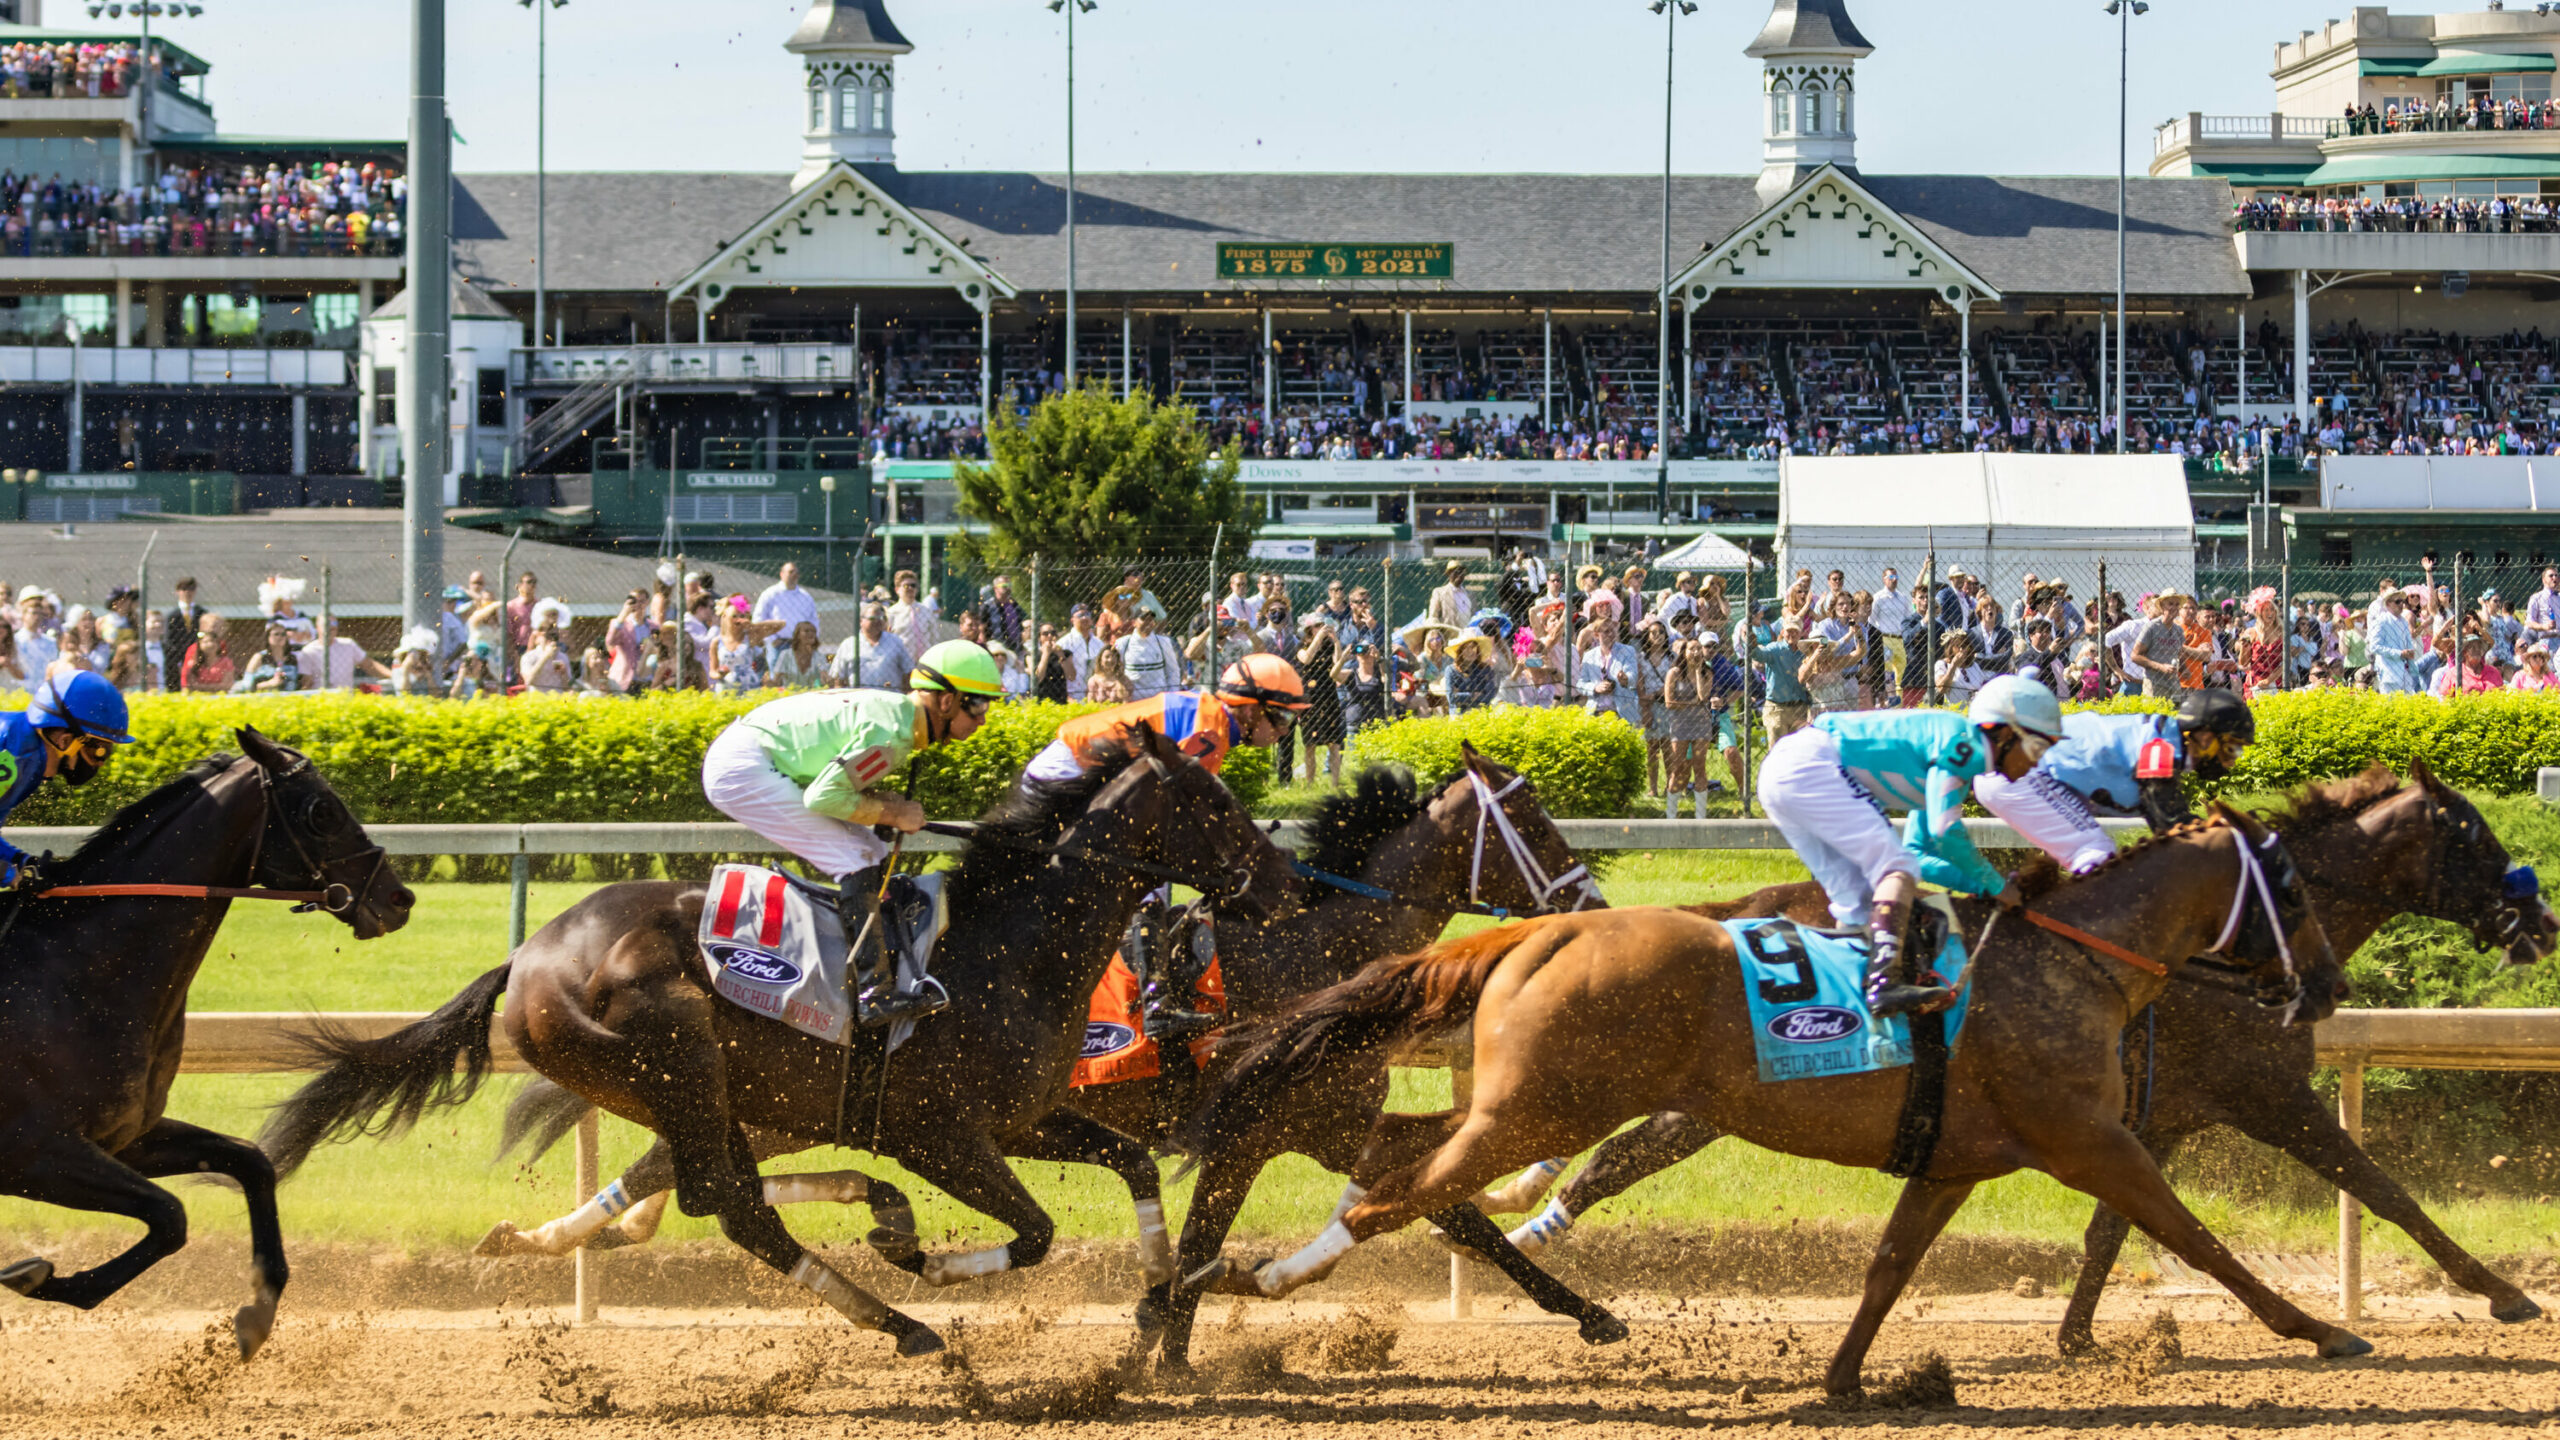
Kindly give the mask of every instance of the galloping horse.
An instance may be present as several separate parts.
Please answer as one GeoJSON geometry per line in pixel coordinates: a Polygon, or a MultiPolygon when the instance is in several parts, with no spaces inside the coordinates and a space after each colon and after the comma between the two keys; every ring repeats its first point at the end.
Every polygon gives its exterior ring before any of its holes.
{"type": "Polygon", "coordinates": [[[187,993],[233,898],[270,891],[326,909],[364,940],[404,926],[415,899],[331,787],[302,755],[246,727],[235,733],[243,754],[208,757],[128,806],[71,855],[43,872],[52,890],[136,887],[142,894],[15,896],[0,915],[0,1193],[139,1220],[147,1231],[131,1248],[96,1267],[66,1276],[38,1257],[0,1269],[0,1284],[32,1298],[91,1309],[187,1242],[186,1208],[150,1178],[209,1172],[241,1185],[250,1219],[254,1297],[234,1314],[234,1337],[245,1360],[267,1339],[288,1273],[276,1208],[274,1168],[255,1146],[165,1116],[183,1049],[187,993]]]}
{"type": "MultiPolygon", "coordinates": [[[[1486,1182],[1548,1155],[1579,1152],[1636,1116],[1677,1109],[1767,1148],[1869,1168],[1892,1154],[1907,1075],[1880,1072],[1760,1084],[1739,957],[1722,925],[1678,910],[1608,910],[1533,921],[1377,964],[1265,1026],[1179,1136],[1196,1153],[1253,1121],[1266,1098],[1329,1052],[1387,1049],[1472,1018],[1478,1083],[1465,1113],[1383,1117],[1356,1175],[1368,1192],[1304,1251],[1261,1269],[1262,1293],[1283,1295],[1329,1271],[1358,1242],[1473,1197],[1486,1182]]],[[[2251,818],[2217,804],[2211,818],[2129,851],[2089,878],[2057,886],[2045,865],[2030,908],[2143,963],[2143,968],[2032,928],[2021,915],[1992,922],[1974,948],[1971,1013],[1949,1064],[1945,1107],[1934,1152],[1889,1219],[1858,1312],[1825,1378],[1832,1393],[1854,1392],[1872,1336],[1931,1242],[1978,1182],[2030,1166],[2112,1204],[2184,1260],[2213,1275],[2277,1333],[2314,1342],[2325,1358],[2370,1352],[2361,1338],[2308,1316],[2260,1283],[2183,1207],[2123,1121],[2123,1079],[2112,1048],[2129,1015],[2155,999],[2190,956],[2228,947],[2264,981],[2287,978],[2314,1019],[2333,1009],[2337,965],[2280,840],[2251,818]]]]}
{"type": "Polygon", "coordinates": [[[717,1214],[727,1237],[912,1357],[943,1348],[934,1333],[848,1282],[788,1235],[759,1177],[749,1126],[794,1149],[864,1140],[964,1204],[1013,1228],[1015,1239],[995,1250],[957,1257],[925,1256],[909,1229],[887,1258],[936,1284],[1036,1263],[1048,1251],[1055,1225],[1006,1164],[1005,1154],[1103,1164],[1134,1142],[1057,1111],[1080,1047],[1089,997],[1136,905],[1157,874],[1173,873],[1252,912],[1295,895],[1295,877],[1219,780],[1152,731],[1137,729],[1080,781],[1017,790],[984,818],[947,884],[952,930],[940,940],[935,967],[954,1003],[889,1058],[890,1081],[877,1093],[851,1082],[848,1051],[717,998],[696,938],[705,885],[647,881],[604,887],[561,915],[427,1020],[375,1042],[332,1041],[333,1066],[281,1105],[264,1138],[285,1174],[325,1138],[362,1131],[386,1107],[394,1129],[426,1106],[464,1099],[487,1063],[492,1004],[504,992],[508,1035],[530,1067],[596,1105],[659,1134],[667,1143],[678,1203],[689,1215],[717,1214]],[[451,1083],[457,1057],[471,1066],[464,1084],[451,1083]]]}
{"type": "MultiPolygon", "coordinates": [[[[2408,1233],[2460,1286],[2489,1298],[2493,1318],[2511,1324],[2540,1316],[2541,1307],[2462,1248],[2348,1136],[2310,1084],[2316,1061],[2311,1027],[2281,1025],[2271,1010],[2224,986],[2182,983],[2159,997],[2152,1059],[2135,1058],[2140,1073],[2156,1077],[2136,1106],[2139,1138],[2162,1164],[2187,1137],[2222,1123],[2291,1156],[2408,1233]]],[[[2267,820],[2285,837],[2336,953],[2350,956],[2391,917],[2412,913],[2464,925],[2481,948],[2500,947],[2518,964],[2549,954],[2556,925],[2547,905],[2512,892],[2510,858],[2470,801],[2415,762],[2407,786],[2380,764],[2352,779],[2316,785],[2267,820]]],[[[1574,1218],[1719,1138],[1715,1128],[1689,1115],[1666,1111],[1605,1141],[1536,1225],[1515,1232],[1525,1250],[1558,1239],[1574,1218]]],[[[2088,1227],[2083,1264],[2058,1337],[2065,1354],[2094,1348],[2091,1321],[2129,1227],[2121,1215],[2101,1204],[2088,1227]]],[[[1734,902],[1682,907],[1712,919],[1785,916],[1806,924],[1829,924],[1827,903],[1818,885],[1800,882],[1763,889],[1734,902]]],[[[1506,1210],[1535,1203],[1534,1189],[1507,1189],[1506,1210]]]]}
{"type": "MultiPolygon", "coordinates": [[[[1462,745],[1462,769],[1428,798],[1417,796],[1409,773],[1381,768],[1359,774],[1351,791],[1323,799],[1309,827],[1309,869],[1354,880],[1358,889],[1318,883],[1305,909],[1268,919],[1223,906],[1215,932],[1231,1017],[1263,1017],[1379,958],[1429,944],[1462,907],[1494,908],[1517,914],[1541,911],[1563,897],[1578,905],[1598,898],[1531,786],[1514,772],[1462,745]]],[[[1370,1060],[1294,1086],[1278,1118],[1231,1151],[1210,1158],[1185,1220],[1179,1254],[1214,1256],[1259,1171],[1278,1154],[1304,1150],[1337,1171],[1349,1171],[1386,1094],[1387,1067],[1370,1060]]],[[[583,1229],[564,1218],[527,1231],[502,1222],[481,1245],[483,1254],[550,1254],[646,1242],[655,1232],[673,1176],[663,1140],[625,1171],[620,1184],[637,1203],[612,1225],[583,1229]]],[[[1170,1289],[1175,1257],[1163,1244],[1154,1159],[1141,1148],[1134,1171],[1118,1165],[1139,1201],[1141,1265],[1150,1293],[1142,1316],[1161,1327],[1168,1362],[1185,1363],[1199,1293],[1170,1289]]],[[[1072,1089],[1065,1108],[1134,1138],[1159,1141],[1193,1094],[1190,1078],[1169,1074],[1072,1089]]],[[[590,1109],[585,1100],[546,1081],[535,1081],[509,1107],[507,1149],[523,1137],[537,1156],[590,1109]]],[[[896,1192],[858,1171],[768,1176],[764,1186],[770,1203],[821,1201],[882,1204],[896,1192]]],[[[804,1148],[759,1131],[754,1138],[760,1159],[804,1148]]]]}

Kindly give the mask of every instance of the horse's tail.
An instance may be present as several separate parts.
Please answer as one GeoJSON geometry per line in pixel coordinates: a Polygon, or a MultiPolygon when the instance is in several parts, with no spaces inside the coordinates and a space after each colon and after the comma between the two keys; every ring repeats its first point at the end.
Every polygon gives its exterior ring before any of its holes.
{"type": "Polygon", "coordinates": [[[516,1093],[506,1111],[495,1159],[503,1159],[520,1146],[526,1147],[520,1162],[528,1165],[542,1157],[595,1108],[587,1099],[547,1078],[536,1076],[516,1093]]]}
{"type": "Polygon", "coordinates": [[[1335,1060],[1375,1054],[1471,1017],[1492,971],[1540,925],[1531,922],[1491,929],[1412,954],[1377,960],[1343,982],[1309,995],[1290,1010],[1235,1030],[1219,1048],[1240,1053],[1171,1137],[1174,1148],[1196,1157],[1208,1155],[1235,1141],[1272,1110],[1289,1088],[1335,1060]]]}
{"type": "Polygon", "coordinates": [[[405,1132],[427,1108],[459,1103],[472,1097],[490,1069],[490,1033],[495,1003],[507,986],[511,961],[484,974],[427,1018],[378,1039],[360,1039],[326,1027],[295,1037],[324,1071],[275,1107],[261,1133],[260,1143],[282,1177],[292,1173],[320,1143],[367,1134],[389,1137],[405,1132]]]}

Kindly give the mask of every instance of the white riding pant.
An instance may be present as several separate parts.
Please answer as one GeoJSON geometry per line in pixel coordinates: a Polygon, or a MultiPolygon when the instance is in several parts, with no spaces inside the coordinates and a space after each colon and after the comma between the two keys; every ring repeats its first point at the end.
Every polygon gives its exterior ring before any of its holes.
{"type": "Polygon", "coordinates": [[[804,787],[775,768],[751,733],[734,726],[724,731],[707,749],[703,766],[703,791],[714,808],[807,863],[818,874],[836,879],[885,862],[891,849],[868,828],[853,826],[807,810],[802,800],[804,787]]]}
{"type": "Polygon", "coordinates": [[[1826,893],[1835,923],[1844,928],[1863,928],[1869,917],[1875,892],[1887,876],[1901,874],[1919,879],[1919,865],[1881,809],[1842,771],[1837,743],[1827,731],[1809,726],[1785,736],[1772,747],[1759,772],[1759,794],[1768,815],[1826,893]]]}
{"type": "Polygon", "coordinates": [[[1054,739],[1025,767],[1024,778],[1033,781],[1055,783],[1077,779],[1084,771],[1077,757],[1064,741],[1054,739]]]}
{"type": "Polygon", "coordinates": [[[2040,766],[2014,782],[1992,770],[1974,779],[1975,796],[1989,810],[2073,874],[2082,874],[2114,856],[2116,843],[2093,815],[2084,798],[2040,766]]]}

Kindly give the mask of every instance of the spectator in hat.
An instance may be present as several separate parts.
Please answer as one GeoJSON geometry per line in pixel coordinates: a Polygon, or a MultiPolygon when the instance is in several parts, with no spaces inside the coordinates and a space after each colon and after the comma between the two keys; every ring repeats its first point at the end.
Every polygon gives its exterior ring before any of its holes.
{"type": "Polygon", "coordinates": [[[533,625],[529,641],[518,660],[518,672],[524,689],[531,692],[563,693],[575,688],[575,678],[558,629],[547,623],[533,625]]]}
{"type": "Polygon", "coordinates": [[[120,584],[110,587],[99,621],[101,639],[110,643],[127,633],[138,629],[136,609],[140,602],[140,592],[133,585],[120,584]]]}
{"type": "Polygon", "coordinates": [[[1633,647],[1618,641],[1615,606],[1599,607],[1599,615],[1585,628],[1576,666],[1576,687],[1583,697],[1588,714],[1614,714],[1631,727],[1642,731],[1643,721],[1637,654],[1633,647]]]}
{"type": "Polygon", "coordinates": [[[1473,593],[1466,588],[1466,568],[1463,562],[1453,560],[1444,567],[1444,583],[1431,592],[1426,613],[1428,619],[1455,627],[1463,627],[1478,608],[1473,593]]]}
{"type": "Polygon", "coordinates": [[[443,687],[439,683],[436,657],[440,639],[433,628],[422,625],[409,630],[393,654],[389,688],[393,694],[410,697],[441,695],[443,687]]]}
{"type": "Polygon", "coordinates": [[[270,622],[283,625],[296,642],[310,638],[316,631],[311,619],[298,611],[298,603],[308,592],[308,581],[297,577],[272,576],[259,584],[258,594],[261,611],[270,622]]]}
{"type": "Polygon", "coordinates": [[[469,592],[459,585],[448,585],[441,594],[441,607],[437,620],[438,642],[434,660],[439,675],[450,674],[469,645],[470,637],[466,615],[458,608],[470,601],[469,592]]]}
{"type": "Polygon", "coordinates": [[[1461,714],[1493,703],[1503,676],[1487,659],[1498,649],[1494,637],[1477,631],[1462,636],[1452,648],[1451,666],[1447,680],[1448,701],[1452,714],[1461,714]]]}

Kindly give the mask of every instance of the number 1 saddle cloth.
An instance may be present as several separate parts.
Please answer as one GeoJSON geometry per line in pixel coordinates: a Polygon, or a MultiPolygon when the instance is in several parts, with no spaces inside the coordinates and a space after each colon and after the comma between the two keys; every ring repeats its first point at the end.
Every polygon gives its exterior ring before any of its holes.
{"type": "MultiPolygon", "coordinates": [[[[1784,919],[1724,921],[1739,958],[1757,1053],[1759,1077],[1763,1082],[1845,1075],[1908,1066],[1912,1059],[1908,1017],[1879,1020],[1867,1011],[1862,980],[1869,952],[1865,935],[1803,926],[1784,919]]],[[[1957,1043],[1970,1003],[1969,962],[1959,924],[1942,896],[1931,894],[1918,903],[1941,910],[1946,938],[1933,967],[1957,995],[1944,1020],[1950,1049],[1957,1043]]]]}
{"type": "MultiPolygon", "coordinates": [[[[718,993],[735,1004],[837,1045],[851,1043],[855,1008],[847,977],[848,947],[834,904],[835,891],[780,871],[753,865],[722,864],[713,871],[696,936],[718,993]]],[[[895,877],[882,906],[902,990],[915,988],[927,972],[934,944],[950,921],[941,872],[895,877]]],[[[900,1021],[890,1027],[887,1050],[894,1051],[912,1033],[914,1021],[900,1021]]]]}

